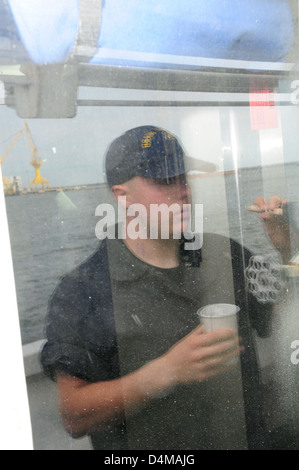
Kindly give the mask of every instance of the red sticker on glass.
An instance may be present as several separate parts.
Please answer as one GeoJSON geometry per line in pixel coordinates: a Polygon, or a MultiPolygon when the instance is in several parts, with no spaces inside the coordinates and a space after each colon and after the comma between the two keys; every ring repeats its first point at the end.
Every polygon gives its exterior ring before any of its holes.
{"type": "Polygon", "coordinates": [[[275,105],[274,94],[272,91],[265,89],[267,90],[258,90],[250,91],[250,108],[251,126],[253,130],[265,129],[270,128],[277,128],[279,124],[278,119],[278,111],[275,105]]]}

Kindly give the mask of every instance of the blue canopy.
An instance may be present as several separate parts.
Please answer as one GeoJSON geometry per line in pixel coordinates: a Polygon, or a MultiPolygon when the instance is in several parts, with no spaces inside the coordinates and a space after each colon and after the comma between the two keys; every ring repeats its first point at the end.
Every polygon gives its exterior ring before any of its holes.
{"type": "MultiPolygon", "coordinates": [[[[90,63],[143,66],[156,66],[162,63],[170,64],[175,57],[185,58],[181,63],[187,63],[190,58],[210,58],[261,61],[283,61],[293,43],[294,37],[293,20],[289,2],[285,0],[129,0],[123,2],[117,0],[104,0],[102,13],[100,33],[97,40],[98,50],[90,63]]],[[[73,51],[80,23],[80,15],[79,0],[52,0],[48,2],[41,0],[7,0],[21,39],[32,61],[39,64],[65,62],[73,51]]]]}

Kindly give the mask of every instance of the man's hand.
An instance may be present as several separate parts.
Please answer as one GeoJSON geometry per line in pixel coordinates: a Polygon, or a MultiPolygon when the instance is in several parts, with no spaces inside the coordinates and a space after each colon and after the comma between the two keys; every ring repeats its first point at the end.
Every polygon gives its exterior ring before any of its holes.
{"type": "Polygon", "coordinates": [[[164,373],[173,375],[171,378],[174,383],[187,384],[205,380],[229,369],[234,366],[229,361],[238,356],[242,348],[236,330],[228,329],[223,329],[207,333],[204,332],[204,327],[200,325],[189,334],[173,346],[163,357],[166,364],[164,373]]]}

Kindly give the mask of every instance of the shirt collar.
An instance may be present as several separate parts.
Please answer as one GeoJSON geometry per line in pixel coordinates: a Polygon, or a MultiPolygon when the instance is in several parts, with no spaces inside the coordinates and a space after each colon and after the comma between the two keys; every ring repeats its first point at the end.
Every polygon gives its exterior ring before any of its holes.
{"type": "MultiPolygon", "coordinates": [[[[214,267],[220,262],[219,257],[219,251],[214,244],[215,239],[215,235],[210,235],[203,244],[200,268],[189,265],[183,261],[180,267],[182,276],[180,294],[190,299],[196,299],[204,292],[211,289],[217,277],[217,271],[214,267]]],[[[127,247],[122,239],[106,239],[109,264],[109,270],[111,279],[117,281],[128,282],[136,280],[148,273],[150,274],[154,268],[150,265],[142,261],[133,254],[127,247]]]]}
{"type": "MultiPolygon", "coordinates": [[[[114,239],[106,239],[109,264],[110,277],[117,281],[130,281],[142,277],[147,272],[155,268],[152,266],[141,260],[133,254],[125,244],[123,239],[114,239]]],[[[181,262],[180,266],[183,270],[186,267],[190,267],[193,263],[190,262],[190,256],[187,258],[181,256],[181,262]]],[[[195,270],[191,267],[191,271],[195,270]]],[[[196,266],[199,267],[199,262],[196,266]]]]}
{"type": "MultiPolygon", "coordinates": [[[[141,260],[132,253],[125,244],[123,239],[117,237],[114,239],[106,239],[109,264],[110,277],[117,281],[130,281],[142,277],[147,272],[152,269],[152,266],[141,260]]],[[[185,240],[181,240],[181,244],[180,251],[181,251],[180,258],[181,268],[192,266],[191,271],[194,270],[193,266],[199,268],[202,259],[201,250],[199,250],[195,253],[191,253],[190,251],[184,251],[183,246],[185,240]]],[[[116,226],[116,233],[121,233],[120,227],[116,226]]]]}
{"type": "Polygon", "coordinates": [[[107,239],[107,248],[109,264],[110,275],[112,279],[119,281],[128,281],[133,280],[139,278],[144,275],[147,270],[148,272],[149,266],[134,255],[125,245],[124,240],[120,239],[107,239]]]}

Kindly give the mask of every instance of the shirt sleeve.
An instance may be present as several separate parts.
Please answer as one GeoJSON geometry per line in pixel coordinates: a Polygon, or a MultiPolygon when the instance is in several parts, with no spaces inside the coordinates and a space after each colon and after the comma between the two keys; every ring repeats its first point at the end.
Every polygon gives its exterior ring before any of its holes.
{"type": "Polygon", "coordinates": [[[100,300],[90,296],[84,281],[77,271],[62,279],[49,302],[49,310],[46,327],[46,342],[41,351],[40,359],[44,372],[53,380],[57,371],[62,371],[91,382],[109,380],[118,376],[118,370],[117,351],[113,331],[108,332],[109,326],[105,309],[101,310],[100,300]]]}

